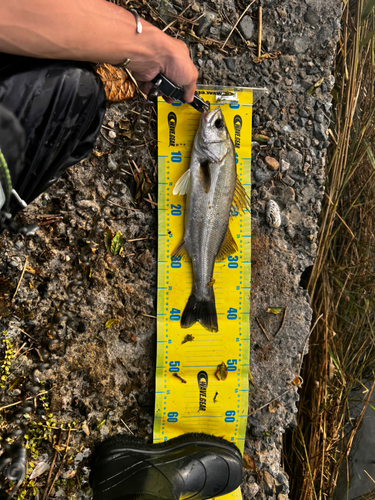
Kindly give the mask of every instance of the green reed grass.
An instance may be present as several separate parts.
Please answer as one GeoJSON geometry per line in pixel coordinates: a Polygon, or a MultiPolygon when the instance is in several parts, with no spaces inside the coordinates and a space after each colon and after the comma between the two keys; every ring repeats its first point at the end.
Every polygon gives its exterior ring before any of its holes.
{"type": "Polygon", "coordinates": [[[350,4],[343,2],[342,28],[335,67],[334,114],[331,130],[333,141],[326,173],[325,196],[320,221],[318,253],[308,287],[315,319],[320,318],[311,336],[309,351],[304,363],[302,376],[305,382],[301,391],[297,428],[286,437],[284,454],[286,466],[291,478],[291,499],[296,500],[319,500],[332,498],[340,470],[346,470],[348,486],[350,481],[347,463],[351,447],[365,410],[371,401],[375,369],[375,101],[374,91],[375,45],[375,0],[359,0],[350,4]],[[358,418],[353,421],[349,411],[355,401],[363,408],[358,418]],[[366,383],[372,383],[371,391],[365,388],[366,383]]]}

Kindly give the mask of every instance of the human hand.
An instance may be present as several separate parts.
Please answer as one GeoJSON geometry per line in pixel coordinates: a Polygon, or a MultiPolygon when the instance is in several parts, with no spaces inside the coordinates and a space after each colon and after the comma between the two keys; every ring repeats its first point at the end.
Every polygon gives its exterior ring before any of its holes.
{"type": "Polygon", "coordinates": [[[141,49],[139,54],[134,54],[133,58],[129,55],[131,62],[128,67],[132,70],[133,75],[143,92],[148,93],[151,89],[153,85],[151,82],[156,75],[161,72],[176,85],[180,85],[184,87],[184,100],[189,103],[193,100],[196,87],[198,72],[190,57],[188,48],[184,42],[170,37],[157,28],[142,20],[142,24],[143,28],[142,33],[138,35],[141,49]]]}
{"type": "Polygon", "coordinates": [[[167,35],[159,29],[142,19],[142,33],[137,33],[134,15],[122,7],[105,0],[93,0],[89,2],[81,0],[39,0],[10,2],[6,0],[0,0],[0,52],[39,58],[88,61],[96,63],[101,62],[119,65],[127,59],[131,60],[129,67],[133,72],[135,78],[145,92],[149,92],[152,86],[152,80],[160,71],[175,84],[183,86],[185,90],[184,99],[190,103],[193,99],[198,73],[190,58],[188,49],[184,43],[167,35]],[[31,6],[33,15],[29,15],[31,6]]]}

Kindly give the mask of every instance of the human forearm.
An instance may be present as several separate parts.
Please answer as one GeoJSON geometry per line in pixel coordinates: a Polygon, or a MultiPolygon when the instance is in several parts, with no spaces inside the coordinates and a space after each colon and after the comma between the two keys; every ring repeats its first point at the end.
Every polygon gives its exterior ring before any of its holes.
{"type": "Polygon", "coordinates": [[[181,42],[171,38],[149,23],[142,21],[143,29],[141,34],[136,33],[134,16],[123,8],[102,0],[15,0],[11,3],[7,0],[0,0],[0,52],[43,58],[77,60],[118,64],[129,58],[131,62],[130,66],[139,82],[149,82],[160,70],[176,82],[187,87],[190,97],[195,87],[196,71],[189,58],[186,46],[181,42]]]}
{"type": "MultiPolygon", "coordinates": [[[[98,62],[106,62],[117,64],[125,60],[134,49],[138,52],[142,43],[140,39],[143,35],[136,34],[134,17],[131,13],[104,0],[16,0],[10,4],[8,0],[0,0],[0,50],[4,52],[43,58],[79,60],[98,62]]],[[[153,37],[158,30],[146,22],[143,38],[148,39],[153,37]]]]}

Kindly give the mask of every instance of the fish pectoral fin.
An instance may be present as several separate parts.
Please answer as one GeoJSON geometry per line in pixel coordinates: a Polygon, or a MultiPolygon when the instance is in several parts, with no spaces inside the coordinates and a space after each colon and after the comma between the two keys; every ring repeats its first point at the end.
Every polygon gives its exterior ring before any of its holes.
{"type": "Polygon", "coordinates": [[[186,259],[188,255],[187,252],[184,239],[183,239],[175,249],[172,253],[171,256],[172,260],[176,260],[177,257],[181,257],[182,260],[186,259]]]}
{"type": "Polygon", "coordinates": [[[187,194],[189,189],[190,183],[190,169],[188,169],[179,179],[176,183],[174,188],[173,191],[173,195],[182,195],[180,196],[187,194]]]}
{"type": "Polygon", "coordinates": [[[220,249],[215,259],[217,261],[221,261],[225,260],[228,256],[233,254],[237,252],[238,248],[229,228],[229,226],[220,249]]]}
{"type": "Polygon", "coordinates": [[[198,173],[198,178],[201,185],[203,189],[206,194],[209,192],[211,185],[211,177],[209,165],[209,161],[207,160],[205,161],[200,163],[200,165],[198,173]]]}
{"type": "Polygon", "coordinates": [[[250,199],[245,189],[237,176],[231,209],[231,214],[238,212],[243,212],[246,210],[250,211],[251,203],[250,199]]]}

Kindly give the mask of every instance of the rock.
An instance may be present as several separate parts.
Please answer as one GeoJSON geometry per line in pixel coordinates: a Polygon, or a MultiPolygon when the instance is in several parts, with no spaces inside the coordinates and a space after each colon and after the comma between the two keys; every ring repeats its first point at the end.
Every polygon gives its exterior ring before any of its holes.
{"type": "Polygon", "coordinates": [[[293,130],[292,127],[289,124],[285,125],[282,129],[282,131],[286,133],[290,133],[294,131],[293,130]]]}
{"type": "Polygon", "coordinates": [[[278,114],[279,109],[280,108],[274,105],[275,104],[270,104],[270,105],[267,110],[268,114],[272,117],[270,118],[276,118],[278,114]]]}
{"type": "Polygon", "coordinates": [[[200,12],[200,8],[198,4],[196,3],[194,3],[191,7],[192,11],[197,13],[200,12]]]}
{"type": "Polygon", "coordinates": [[[109,159],[108,164],[108,168],[111,170],[116,170],[118,166],[116,162],[112,159],[109,159]]]}
{"type": "Polygon", "coordinates": [[[310,7],[307,10],[307,11],[304,16],[304,21],[313,26],[318,26],[320,23],[321,22],[318,15],[314,9],[310,7]]]}
{"type": "Polygon", "coordinates": [[[227,58],[224,60],[228,69],[229,70],[234,72],[236,69],[236,59],[234,58],[227,58]]]}
{"type": "Polygon", "coordinates": [[[292,187],[288,186],[288,187],[283,186],[283,190],[282,191],[280,200],[286,205],[290,204],[291,202],[295,201],[295,193],[292,187]]]}
{"type": "Polygon", "coordinates": [[[329,116],[330,116],[332,105],[332,103],[328,103],[324,104],[324,106],[325,110],[328,115],[329,116]]]}
{"type": "Polygon", "coordinates": [[[116,133],[112,130],[108,132],[108,136],[113,139],[116,138],[117,134],[116,136],[116,133]]]}
{"type": "Polygon", "coordinates": [[[287,153],[286,157],[288,161],[292,166],[296,167],[300,167],[302,164],[303,158],[302,154],[296,151],[292,150],[287,153]]]}
{"type": "Polygon", "coordinates": [[[207,61],[206,62],[205,67],[209,72],[214,71],[214,64],[212,60],[210,59],[207,61]]]}
{"type": "Polygon", "coordinates": [[[255,483],[253,483],[249,485],[248,488],[249,499],[251,499],[255,497],[258,493],[260,489],[260,487],[255,483]]]}
{"type": "Polygon", "coordinates": [[[229,34],[231,31],[232,27],[229,23],[225,22],[223,22],[220,26],[221,32],[221,36],[226,38],[229,34]]]}
{"type": "Polygon", "coordinates": [[[98,203],[92,200],[81,200],[76,202],[77,206],[84,209],[90,209],[95,212],[99,212],[99,207],[98,203]]]}
{"type": "Polygon", "coordinates": [[[282,484],[286,484],[288,481],[286,475],[281,472],[279,472],[277,476],[277,481],[282,484]]]}
{"type": "Polygon", "coordinates": [[[286,184],[290,186],[292,186],[296,183],[295,182],[292,178],[287,175],[283,177],[283,182],[286,184]]]}
{"type": "Polygon", "coordinates": [[[260,126],[260,118],[258,114],[254,114],[253,116],[252,123],[253,127],[255,127],[255,128],[260,126]]]}
{"type": "Polygon", "coordinates": [[[314,67],[308,67],[306,70],[306,74],[308,75],[312,75],[319,74],[320,72],[320,71],[317,67],[313,66],[314,67]]]}
{"type": "Polygon", "coordinates": [[[292,51],[293,49],[296,54],[301,54],[306,52],[311,45],[311,43],[309,39],[304,37],[298,37],[293,41],[292,46],[292,51]]]}
{"type": "Polygon", "coordinates": [[[270,170],[276,171],[279,167],[280,165],[278,161],[276,159],[269,156],[266,156],[264,160],[267,165],[268,166],[270,170]]]}
{"type": "Polygon", "coordinates": [[[268,51],[272,51],[274,48],[276,40],[276,37],[270,34],[267,34],[265,37],[264,41],[266,45],[268,51]]]}
{"type": "Polygon", "coordinates": [[[221,32],[220,28],[215,26],[211,26],[209,30],[210,34],[210,37],[216,39],[220,39],[221,32]]]}
{"type": "Polygon", "coordinates": [[[199,21],[199,24],[197,28],[197,35],[200,36],[204,35],[208,30],[209,29],[216,18],[216,15],[212,12],[207,10],[199,21]]]}
{"type": "Polygon", "coordinates": [[[159,12],[161,17],[167,22],[169,22],[174,19],[170,16],[170,13],[178,14],[177,10],[175,8],[172,3],[168,0],[161,0],[160,4],[160,8],[159,12]]]}
{"type": "Polygon", "coordinates": [[[254,23],[250,16],[245,15],[239,24],[239,28],[245,40],[249,40],[252,38],[254,31],[254,23]]]}
{"type": "Polygon", "coordinates": [[[270,178],[270,174],[269,174],[261,169],[257,169],[254,173],[255,180],[259,182],[260,183],[265,183],[270,178]]]}
{"type": "Polygon", "coordinates": [[[287,171],[290,167],[290,164],[284,160],[282,158],[281,163],[281,172],[283,173],[287,171]]]}
{"type": "Polygon", "coordinates": [[[315,114],[314,118],[316,122],[321,123],[325,122],[324,121],[324,114],[322,110],[320,109],[318,109],[315,114]]]}
{"type": "Polygon", "coordinates": [[[319,141],[325,141],[327,138],[327,134],[324,126],[322,123],[314,122],[314,134],[315,138],[319,141]]]}
{"type": "Polygon", "coordinates": [[[263,470],[263,479],[266,484],[268,489],[268,493],[272,495],[274,492],[275,481],[271,474],[269,472],[265,470],[264,472],[263,470]]]}

